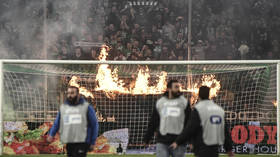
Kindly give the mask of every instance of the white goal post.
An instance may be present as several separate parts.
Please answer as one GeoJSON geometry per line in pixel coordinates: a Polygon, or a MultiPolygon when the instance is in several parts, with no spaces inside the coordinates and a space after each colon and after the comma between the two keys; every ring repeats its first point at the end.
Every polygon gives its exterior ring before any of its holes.
{"type": "MultiPolygon", "coordinates": [[[[0,137],[1,135],[0,142],[0,155],[4,154],[3,153],[3,145],[4,141],[3,138],[4,126],[3,111],[4,92],[4,65],[9,64],[35,64],[33,65],[40,64],[54,64],[58,65],[61,64],[65,65],[69,64],[84,65],[98,65],[102,64],[115,65],[178,65],[176,66],[183,65],[209,65],[213,64],[218,65],[227,65],[232,64],[236,65],[249,64],[272,64],[276,65],[276,85],[277,83],[276,91],[277,95],[276,104],[278,104],[280,104],[280,60],[228,60],[194,61],[91,61],[69,60],[0,60],[0,90],[1,88],[0,95],[0,137]]],[[[276,119],[277,125],[277,153],[279,156],[280,152],[280,109],[279,105],[277,105],[276,112],[277,110],[277,121],[276,119]]]]}

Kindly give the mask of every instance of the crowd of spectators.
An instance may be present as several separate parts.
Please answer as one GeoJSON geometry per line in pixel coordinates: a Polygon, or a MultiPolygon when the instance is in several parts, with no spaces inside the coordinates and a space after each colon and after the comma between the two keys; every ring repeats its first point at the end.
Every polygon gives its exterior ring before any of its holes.
{"type": "MultiPolygon", "coordinates": [[[[13,33],[9,40],[9,47],[18,50],[15,54],[20,58],[63,59],[98,60],[99,48],[92,46],[75,46],[75,42],[80,41],[91,43],[105,43],[110,46],[109,59],[112,60],[183,60],[187,59],[188,47],[188,29],[187,25],[188,17],[188,1],[180,0],[138,1],[123,1],[109,0],[105,1],[93,0],[70,1],[66,5],[64,0],[59,3],[55,1],[48,0],[47,9],[47,20],[48,26],[47,37],[47,56],[41,55],[44,44],[43,40],[44,36],[42,29],[36,28],[38,30],[33,34],[31,42],[21,42],[14,30],[18,26],[11,26],[13,29],[7,29],[7,22],[2,24],[0,32],[13,33]],[[70,2],[77,3],[74,5],[70,2]],[[39,55],[31,55],[35,53],[39,55]]],[[[215,0],[211,1],[203,0],[194,0],[192,8],[192,25],[191,60],[197,60],[226,59],[230,60],[235,59],[279,59],[280,43],[280,2],[277,0],[215,0]]],[[[43,18],[42,9],[39,8],[33,16],[37,18],[36,22],[39,28],[43,26],[43,18]]]]}

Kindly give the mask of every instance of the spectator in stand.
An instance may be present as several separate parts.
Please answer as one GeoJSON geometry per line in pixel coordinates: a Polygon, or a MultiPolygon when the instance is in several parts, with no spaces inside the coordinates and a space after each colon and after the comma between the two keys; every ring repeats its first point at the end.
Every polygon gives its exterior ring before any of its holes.
{"type": "Polygon", "coordinates": [[[138,49],[136,52],[136,57],[137,55],[138,60],[144,60],[144,54],[142,53],[143,52],[138,49]]]}
{"type": "Polygon", "coordinates": [[[58,45],[55,44],[53,45],[49,48],[48,57],[48,58],[55,59],[61,59],[60,56],[59,52],[58,45]]]}
{"type": "Polygon", "coordinates": [[[151,32],[152,36],[152,40],[154,41],[158,40],[161,36],[161,34],[158,29],[156,25],[153,25],[152,28],[151,32]]]}
{"type": "Polygon", "coordinates": [[[127,60],[123,53],[121,51],[117,51],[117,54],[114,58],[114,60],[124,60],[122,61],[127,60]]]}
{"type": "Polygon", "coordinates": [[[193,50],[194,49],[193,55],[194,54],[198,60],[205,60],[206,59],[205,56],[205,52],[206,46],[203,45],[203,41],[202,40],[198,40],[198,43],[194,46],[193,50]]]}
{"type": "Polygon", "coordinates": [[[70,44],[70,48],[73,49],[75,45],[75,44],[78,40],[76,36],[72,35],[71,38],[70,44]]]}
{"type": "Polygon", "coordinates": [[[161,54],[159,59],[162,60],[168,60],[169,55],[169,51],[167,46],[163,46],[161,54]]]}
{"type": "Polygon", "coordinates": [[[115,25],[113,24],[109,24],[109,28],[108,26],[105,30],[106,34],[107,37],[111,37],[115,34],[116,30],[115,29],[115,25]]]}
{"type": "Polygon", "coordinates": [[[184,60],[184,56],[183,53],[180,53],[178,56],[178,60],[184,60]]]}
{"type": "Polygon", "coordinates": [[[174,48],[175,54],[177,54],[181,51],[183,51],[182,45],[180,43],[176,43],[175,46],[175,50],[174,48]]]}
{"type": "Polygon", "coordinates": [[[91,48],[91,60],[98,60],[98,54],[96,49],[95,48],[91,48]]]}
{"type": "Polygon", "coordinates": [[[64,46],[62,46],[61,49],[61,56],[60,54],[59,59],[64,60],[70,59],[71,57],[71,56],[68,51],[66,47],[64,46]]]}
{"type": "Polygon", "coordinates": [[[217,51],[217,46],[213,43],[212,45],[211,43],[211,47],[210,45],[206,50],[206,58],[212,60],[217,60],[218,58],[217,54],[218,56],[217,51]]]}
{"type": "Polygon", "coordinates": [[[176,30],[174,26],[168,21],[166,21],[165,25],[163,25],[162,29],[163,27],[163,33],[165,38],[170,41],[173,42],[175,41],[175,36],[176,30]]]}
{"type": "Polygon", "coordinates": [[[138,60],[138,56],[137,58],[136,54],[132,53],[129,57],[128,60],[138,60]]]}
{"type": "Polygon", "coordinates": [[[75,53],[73,59],[78,60],[86,60],[87,58],[84,53],[81,47],[76,47],[75,49],[75,53]]]}
{"type": "Polygon", "coordinates": [[[147,49],[149,49],[149,47],[148,46],[144,44],[142,47],[141,52],[139,53],[144,54],[147,49]]]}
{"type": "Polygon", "coordinates": [[[171,49],[169,56],[168,55],[168,60],[177,60],[177,58],[174,51],[172,50],[171,49]]]}
{"type": "Polygon", "coordinates": [[[187,36],[187,28],[188,27],[184,26],[184,18],[182,16],[178,16],[176,19],[176,21],[175,25],[177,33],[182,33],[183,36],[187,36]]]}
{"type": "Polygon", "coordinates": [[[139,34],[141,32],[141,28],[139,24],[137,23],[135,23],[134,26],[134,28],[137,34],[139,34]]]}
{"type": "Polygon", "coordinates": [[[145,60],[153,60],[154,58],[152,52],[152,50],[148,48],[148,49],[145,50],[145,52],[144,56],[145,60]]]}
{"type": "Polygon", "coordinates": [[[98,35],[97,40],[98,43],[103,43],[103,37],[100,33],[100,35],[98,35]]]}
{"type": "Polygon", "coordinates": [[[134,40],[133,43],[133,48],[137,49],[138,51],[140,46],[139,44],[139,41],[138,40],[134,40]]]}
{"type": "Polygon", "coordinates": [[[249,51],[249,48],[245,42],[242,42],[239,48],[238,49],[239,53],[240,51],[241,60],[244,60],[248,58],[246,57],[249,51]]]}
{"type": "Polygon", "coordinates": [[[129,41],[126,45],[126,48],[123,49],[123,52],[126,57],[129,57],[131,55],[132,51],[132,45],[129,41]]]}
{"type": "Polygon", "coordinates": [[[142,43],[146,43],[147,39],[147,34],[144,29],[141,30],[140,41],[142,43]]]}
{"type": "Polygon", "coordinates": [[[128,17],[126,15],[122,15],[120,26],[120,29],[125,31],[129,31],[130,28],[128,24],[127,25],[128,21],[128,17]]]}
{"type": "Polygon", "coordinates": [[[117,12],[117,7],[115,6],[113,6],[111,10],[111,12],[108,17],[108,22],[109,20],[110,24],[112,24],[116,26],[118,26],[120,24],[119,15],[118,10],[117,12]]]}
{"type": "Polygon", "coordinates": [[[154,51],[154,55],[156,59],[160,59],[159,58],[161,54],[162,48],[162,44],[163,40],[162,39],[158,39],[155,43],[155,46],[153,50],[154,51]]]}
{"type": "Polygon", "coordinates": [[[118,41],[117,46],[116,44],[116,49],[119,51],[123,51],[124,47],[123,49],[123,43],[122,45],[121,40],[117,39],[118,41]]]}

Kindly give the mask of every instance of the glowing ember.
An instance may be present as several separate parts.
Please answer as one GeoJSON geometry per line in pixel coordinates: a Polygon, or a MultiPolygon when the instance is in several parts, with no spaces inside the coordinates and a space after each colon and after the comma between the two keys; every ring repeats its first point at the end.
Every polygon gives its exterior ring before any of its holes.
{"type": "Polygon", "coordinates": [[[69,81],[70,86],[74,86],[78,88],[79,88],[79,93],[85,96],[85,97],[89,97],[93,99],[94,99],[94,97],[92,93],[93,92],[91,92],[84,87],[79,87],[81,86],[77,83],[78,81],[77,82],[78,78],[75,76],[73,76],[70,81],[70,83],[69,81]]]}

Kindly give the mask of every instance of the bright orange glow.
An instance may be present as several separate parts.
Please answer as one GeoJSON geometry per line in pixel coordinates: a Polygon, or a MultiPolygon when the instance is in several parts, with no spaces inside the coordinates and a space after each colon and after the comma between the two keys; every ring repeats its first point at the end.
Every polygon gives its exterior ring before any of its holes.
{"type": "Polygon", "coordinates": [[[203,75],[202,78],[202,84],[200,85],[205,86],[206,86],[210,88],[211,88],[210,91],[210,98],[216,97],[218,93],[218,92],[220,89],[221,88],[220,81],[219,82],[216,78],[215,80],[215,75],[211,75],[213,74],[209,75],[203,75]]]}
{"type": "Polygon", "coordinates": [[[277,105],[277,100],[273,100],[275,101],[272,101],[273,104],[276,108],[278,104],[277,105]]]}
{"type": "MultiPolygon", "coordinates": [[[[149,67],[139,67],[137,72],[137,76],[135,80],[135,84],[129,84],[124,82],[124,80],[120,79],[118,75],[118,69],[116,68],[112,71],[108,64],[101,64],[98,66],[98,70],[95,81],[96,79],[97,84],[94,90],[97,91],[103,91],[108,98],[114,98],[117,93],[128,94],[138,95],[157,94],[161,94],[166,91],[167,79],[167,72],[163,71],[155,77],[157,78],[154,84],[151,86],[151,79],[153,79],[150,74],[149,67]]],[[[216,97],[221,87],[220,82],[215,77],[215,75],[203,75],[200,82],[194,83],[193,86],[186,89],[181,88],[181,92],[192,92],[195,97],[197,97],[199,88],[201,86],[207,86],[211,88],[210,93],[210,98],[216,97]]],[[[77,87],[80,89],[80,93],[87,97],[94,98],[93,94],[88,90],[84,87],[80,87],[76,76],[73,76],[69,84],[77,87]]],[[[108,54],[107,49],[109,48],[106,46],[102,46],[99,58],[100,61],[106,61],[108,54]]]]}
{"type": "Polygon", "coordinates": [[[78,81],[77,82],[78,78],[75,76],[73,76],[70,81],[70,83],[69,81],[70,86],[74,86],[78,88],[79,88],[79,93],[85,96],[85,97],[89,97],[93,99],[94,99],[94,97],[92,93],[93,92],[91,92],[84,87],[79,87],[81,86],[77,83],[78,81]]]}
{"type": "Polygon", "coordinates": [[[182,89],[182,91],[192,92],[194,95],[198,95],[200,85],[201,86],[206,86],[210,88],[211,88],[210,91],[210,98],[212,98],[216,97],[221,87],[220,82],[221,81],[218,81],[215,77],[215,75],[211,75],[213,74],[209,75],[203,75],[201,79],[201,83],[194,83],[192,87],[187,88],[186,90],[182,89]]]}
{"type": "Polygon", "coordinates": [[[141,68],[138,70],[138,74],[136,80],[135,86],[132,90],[131,93],[134,94],[158,94],[163,93],[166,89],[166,85],[167,85],[166,81],[167,73],[163,71],[158,76],[157,84],[154,86],[149,86],[149,77],[150,79],[149,68],[147,67],[143,68],[141,68]]]}

